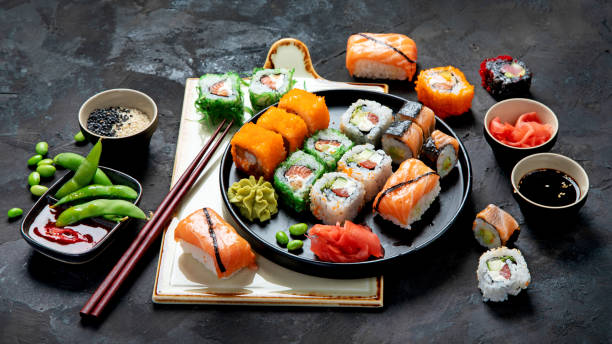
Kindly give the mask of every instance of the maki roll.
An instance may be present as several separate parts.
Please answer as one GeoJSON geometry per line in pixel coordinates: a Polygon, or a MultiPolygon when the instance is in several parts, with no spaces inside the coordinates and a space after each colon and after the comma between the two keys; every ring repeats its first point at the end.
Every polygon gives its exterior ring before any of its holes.
{"type": "Polygon", "coordinates": [[[312,155],[323,164],[325,165],[327,171],[335,171],[337,162],[354,144],[350,139],[336,129],[328,128],[330,129],[321,130],[307,139],[304,145],[304,150],[308,153],[312,155]]]}
{"type": "Polygon", "coordinates": [[[338,163],[338,171],[343,172],[364,184],[365,191],[365,201],[368,202],[373,199],[383,186],[392,173],[392,159],[382,150],[376,150],[372,144],[367,144],[355,146],[344,155],[338,163]]]}
{"type": "Polygon", "coordinates": [[[308,204],[309,200],[309,194],[312,186],[315,182],[325,171],[325,167],[312,156],[302,151],[296,151],[276,169],[274,176],[274,186],[284,203],[295,210],[296,212],[300,212],[304,210],[308,204]]]}
{"type": "Polygon", "coordinates": [[[286,152],[283,146],[283,140],[281,135],[252,123],[246,123],[234,136],[230,142],[232,158],[237,168],[247,174],[257,177],[262,176],[267,180],[271,179],[276,168],[286,157],[286,152]]]}
{"type": "Polygon", "coordinates": [[[415,158],[419,156],[423,143],[423,132],[419,126],[413,122],[409,121],[398,121],[391,124],[382,137],[382,145],[383,149],[392,159],[394,163],[400,163],[409,158],[415,158]]]}
{"type": "Polygon", "coordinates": [[[462,72],[458,69],[451,66],[434,68],[421,71],[418,76],[415,89],[417,93],[419,101],[433,110],[438,117],[445,118],[454,115],[459,115],[469,110],[474,94],[474,86],[469,83],[462,72]]]}
{"type": "Polygon", "coordinates": [[[278,69],[260,69],[258,68],[254,70],[249,87],[249,95],[252,106],[255,112],[257,112],[273,104],[277,103],[282,96],[289,91],[295,82],[293,78],[294,70],[278,69]]]}
{"type": "Polygon", "coordinates": [[[449,173],[457,163],[459,146],[458,141],[454,138],[438,130],[434,130],[423,146],[421,157],[425,159],[437,172],[442,179],[449,173]]]}
{"type": "Polygon", "coordinates": [[[477,214],[473,224],[472,230],[477,241],[483,246],[489,248],[504,246],[509,242],[516,240],[516,239],[520,233],[520,227],[516,220],[508,213],[497,206],[490,203],[486,208],[477,214]]]}
{"type": "Polygon", "coordinates": [[[423,138],[425,139],[429,137],[435,128],[436,121],[434,112],[428,107],[423,105],[419,102],[407,101],[397,113],[395,119],[398,121],[403,121],[407,120],[411,121],[415,123],[422,129],[423,133],[423,138]]]}
{"type": "Polygon", "coordinates": [[[346,135],[357,144],[370,143],[374,145],[379,145],[382,134],[389,126],[393,119],[392,110],[376,102],[367,100],[359,100],[350,106],[348,110],[342,115],[340,129],[346,135]]]}
{"type": "Polygon", "coordinates": [[[388,220],[405,229],[410,229],[413,222],[418,221],[425,212],[431,205],[438,195],[440,191],[439,176],[422,162],[416,159],[408,159],[401,164],[396,172],[391,175],[384,185],[382,190],[376,197],[373,203],[373,211],[388,220]]]}
{"type": "Polygon", "coordinates": [[[244,111],[242,93],[240,87],[241,81],[237,73],[231,72],[223,74],[205,74],[199,79],[197,87],[198,93],[198,98],[195,102],[196,109],[204,116],[203,118],[210,126],[218,123],[225,119],[230,119],[239,124],[243,123],[244,111]]]}
{"type": "Polygon", "coordinates": [[[325,103],[324,97],[320,97],[306,91],[299,89],[292,89],[280,98],[278,107],[302,117],[308,128],[309,134],[313,134],[319,130],[326,129],[329,125],[330,118],[328,109],[325,103]]]}
{"type": "Polygon", "coordinates": [[[358,213],[364,204],[365,189],[362,183],[341,172],[331,172],[323,175],[320,179],[316,181],[310,192],[310,208],[313,215],[320,220],[329,225],[341,224],[346,220],[351,220],[356,217],[358,213]]]}
{"type": "Polygon", "coordinates": [[[505,247],[499,247],[485,252],[480,258],[477,272],[478,286],[482,293],[484,302],[491,301],[498,302],[507,300],[508,295],[517,295],[522,289],[526,289],[530,282],[531,278],[526,262],[521,253],[518,249],[509,249],[505,247]]]}
{"type": "Polygon", "coordinates": [[[485,59],[481,64],[479,72],[482,80],[482,86],[493,96],[499,98],[507,98],[514,97],[528,93],[531,84],[532,74],[524,62],[506,55],[485,59]]]}
{"type": "Polygon", "coordinates": [[[299,116],[286,112],[285,110],[274,107],[270,107],[265,113],[261,115],[257,121],[257,125],[276,132],[282,136],[285,150],[290,153],[300,149],[306,136],[308,135],[308,130],[305,123],[299,116]]]}

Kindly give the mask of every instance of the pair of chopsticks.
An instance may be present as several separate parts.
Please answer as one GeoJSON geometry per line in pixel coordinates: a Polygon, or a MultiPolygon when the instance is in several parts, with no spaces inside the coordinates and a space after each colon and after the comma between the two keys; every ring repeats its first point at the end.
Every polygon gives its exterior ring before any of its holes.
{"type": "Polygon", "coordinates": [[[227,121],[223,120],[219,125],[216,130],[201,150],[163,200],[151,218],[143,227],[135,239],[91,297],[80,311],[82,317],[98,318],[131,272],[147,250],[166,227],[172,216],[174,210],[183,197],[187,193],[204,169],[233,124],[232,119],[210,150],[207,150],[211,145],[227,121]]]}

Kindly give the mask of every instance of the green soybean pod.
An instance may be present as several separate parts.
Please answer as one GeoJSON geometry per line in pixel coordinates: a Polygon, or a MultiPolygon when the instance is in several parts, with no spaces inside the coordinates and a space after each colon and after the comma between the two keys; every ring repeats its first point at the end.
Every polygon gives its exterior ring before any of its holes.
{"type": "MultiPolygon", "coordinates": [[[[76,171],[85,157],[75,153],[69,152],[65,152],[59,154],[54,157],[55,164],[64,168],[74,171],[76,171]]],[[[98,168],[95,173],[93,179],[93,183],[100,185],[113,185],[111,181],[108,177],[103,171],[98,168]]]]}
{"type": "Polygon", "coordinates": [[[46,178],[54,175],[56,171],[56,168],[52,165],[39,165],[36,169],[36,173],[37,171],[40,175],[41,176],[46,178]]]}
{"type": "Polygon", "coordinates": [[[303,223],[297,223],[299,224],[295,224],[289,227],[289,231],[291,235],[296,236],[301,236],[305,234],[308,229],[308,228],[307,224],[303,223]]]}
{"type": "Polygon", "coordinates": [[[28,177],[28,183],[31,187],[32,186],[40,184],[41,177],[39,173],[35,171],[33,173],[32,171],[28,177]]]}
{"type": "Polygon", "coordinates": [[[119,198],[132,200],[137,199],[138,195],[137,191],[125,185],[114,185],[110,186],[100,185],[89,185],[65,196],[58,201],[54,206],[89,198],[119,198]]]}
{"type": "Polygon", "coordinates": [[[92,201],[76,205],[65,210],[59,215],[56,222],[56,226],[61,227],[72,224],[86,218],[107,215],[118,215],[141,219],[146,219],[146,215],[142,210],[132,203],[124,200],[97,199],[92,201]]]}
{"type": "Polygon", "coordinates": [[[43,159],[43,156],[39,154],[37,154],[29,158],[27,162],[29,166],[33,166],[38,164],[37,163],[43,159]]]}
{"type": "Polygon", "coordinates": [[[83,142],[85,141],[85,137],[81,131],[80,131],[74,136],[74,140],[77,142],[83,142]]]}
{"type": "Polygon", "coordinates": [[[61,198],[89,184],[93,179],[97,169],[102,150],[102,142],[100,139],[92,148],[87,156],[79,166],[71,179],[64,183],[56,193],[55,198],[61,198]]]}
{"type": "Polygon", "coordinates": [[[33,195],[38,196],[42,196],[46,191],[47,193],[48,188],[44,186],[40,185],[34,185],[30,187],[30,191],[33,195]]]}
{"type": "Polygon", "coordinates": [[[35,147],[35,152],[43,156],[47,154],[48,152],[48,143],[43,141],[42,142],[38,142],[35,147]]]}
{"type": "Polygon", "coordinates": [[[287,248],[289,251],[293,251],[301,249],[303,246],[303,241],[301,240],[292,240],[287,244],[287,248]]]}
{"type": "Polygon", "coordinates": [[[37,164],[37,166],[44,165],[53,165],[54,163],[53,159],[48,158],[40,160],[37,164]]]}
{"type": "Polygon", "coordinates": [[[12,208],[7,211],[8,218],[12,219],[20,216],[23,214],[23,210],[19,208],[12,208]]]}
{"type": "Polygon", "coordinates": [[[282,231],[278,231],[275,236],[277,243],[282,246],[286,246],[288,244],[289,240],[289,239],[286,233],[282,231]]]}

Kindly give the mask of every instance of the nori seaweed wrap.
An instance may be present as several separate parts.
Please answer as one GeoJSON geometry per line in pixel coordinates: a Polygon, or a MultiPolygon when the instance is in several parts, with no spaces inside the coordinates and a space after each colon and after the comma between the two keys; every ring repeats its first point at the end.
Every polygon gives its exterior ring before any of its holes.
{"type": "Polygon", "coordinates": [[[506,55],[502,55],[494,58],[485,59],[481,64],[480,73],[482,80],[482,86],[493,96],[499,99],[508,98],[526,94],[529,90],[531,84],[532,74],[524,62],[506,55]]]}

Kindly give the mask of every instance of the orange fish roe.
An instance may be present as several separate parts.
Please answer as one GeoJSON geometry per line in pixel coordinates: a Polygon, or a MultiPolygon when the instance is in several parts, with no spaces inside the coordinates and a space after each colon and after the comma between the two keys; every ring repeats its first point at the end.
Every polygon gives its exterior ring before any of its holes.
{"type": "Polygon", "coordinates": [[[308,134],[308,129],[303,119],[282,109],[275,107],[270,107],[257,121],[257,125],[276,132],[282,136],[285,142],[285,148],[290,153],[291,153],[301,148],[304,140],[308,134]]]}
{"type": "Polygon", "coordinates": [[[328,128],[330,119],[329,112],[324,98],[303,90],[294,88],[284,95],[280,100],[278,107],[292,113],[299,115],[307,125],[310,135],[314,134],[316,131],[328,128]]]}
{"type": "Polygon", "coordinates": [[[452,66],[434,68],[421,71],[417,78],[415,90],[418,95],[418,100],[433,110],[438,117],[445,118],[454,115],[459,115],[464,113],[469,110],[474,94],[474,86],[469,83],[462,72],[458,69],[452,66]]]}
{"type": "Polygon", "coordinates": [[[231,141],[231,152],[233,160],[237,167],[245,173],[256,177],[263,176],[265,179],[270,180],[278,164],[284,160],[287,154],[283,145],[283,139],[281,135],[252,123],[247,123],[235,134],[231,141]]]}

